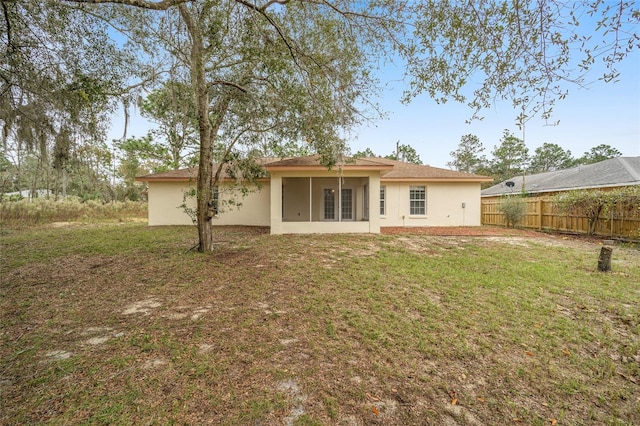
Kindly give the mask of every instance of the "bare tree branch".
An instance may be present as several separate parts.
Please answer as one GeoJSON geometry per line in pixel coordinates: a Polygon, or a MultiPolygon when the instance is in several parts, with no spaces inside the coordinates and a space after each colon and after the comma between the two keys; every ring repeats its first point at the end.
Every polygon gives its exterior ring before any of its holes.
{"type": "Polygon", "coordinates": [[[157,2],[149,0],[65,0],[63,1],[70,2],[92,4],[98,4],[109,3],[118,4],[137,7],[152,10],[166,10],[174,6],[191,2],[194,0],[162,0],[157,2]]]}
{"type": "Polygon", "coordinates": [[[1,1],[2,5],[3,13],[5,20],[7,32],[7,43],[8,49],[13,50],[14,50],[13,43],[12,44],[11,23],[8,14],[8,10],[5,1],[1,1]]]}
{"type": "Polygon", "coordinates": [[[248,91],[247,89],[239,84],[223,80],[213,80],[208,86],[221,85],[229,86],[235,88],[243,93],[247,93],[248,91]]]}
{"type": "Polygon", "coordinates": [[[276,4],[285,5],[291,1],[289,0],[270,0],[262,6],[261,5],[260,9],[265,10],[271,6],[271,5],[276,4]]]}

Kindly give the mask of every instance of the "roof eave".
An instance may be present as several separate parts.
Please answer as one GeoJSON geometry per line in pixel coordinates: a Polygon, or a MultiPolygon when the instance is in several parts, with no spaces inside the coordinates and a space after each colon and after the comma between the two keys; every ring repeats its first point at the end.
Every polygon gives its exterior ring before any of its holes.
{"type": "Polygon", "coordinates": [[[269,172],[288,171],[327,171],[327,172],[343,170],[348,171],[380,171],[393,170],[393,165],[346,165],[329,169],[325,166],[320,165],[290,166],[267,166],[269,165],[263,167],[269,172]]]}
{"type": "Polygon", "coordinates": [[[494,180],[491,178],[470,178],[466,177],[462,178],[439,177],[433,177],[429,178],[423,177],[381,177],[381,182],[422,182],[464,182],[475,183],[490,182],[494,180]]]}
{"type": "MultiPolygon", "coordinates": [[[[142,176],[143,177],[136,177],[134,181],[143,182],[191,182],[195,181],[197,177],[188,177],[190,178],[184,177],[158,177],[158,178],[142,176]]],[[[270,181],[270,178],[267,177],[255,179],[255,181],[266,182],[270,181]]],[[[228,178],[226,177],[221,180],[224,182],[234,181],[237,179],[228,178]]]]}
{"type": "Polygon", "coordinates": [[[138,182],[185,182],[192,181],[196,179],[196,177],[160,177],[144,176],[136,177],[134,180],[138,182]]]}

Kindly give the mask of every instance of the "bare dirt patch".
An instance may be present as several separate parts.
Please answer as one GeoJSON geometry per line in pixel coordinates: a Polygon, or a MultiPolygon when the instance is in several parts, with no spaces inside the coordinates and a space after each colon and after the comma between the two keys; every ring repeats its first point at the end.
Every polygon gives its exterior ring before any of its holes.
{"type": "Polygon", "coordinates": [[[130,315],[134,314],[149,315],[152,311],[152,310],[161,306],[161,303],[154,299],[145,299],[147,300],[138,301],[131,304],[126,307],[122,313],[124,315],[130,315]]]}
{"type": "Polygon", "coordinates": [[[68,351],[62,350],[51,350],[53,351],[49,351],[44,355],[47,360],[51,362],[63,360],[68,359],[72,356],[73,356],[73,353],[68,351]]]}
{"type": "Polygon", "coordinates": [[[441,236],[485,236],[516,236],[539,237],[542,233],[523,229],[485,226],[480,226],[476,227],[381,227],[381,234],[392,235],[403,234],[441,236]]]}

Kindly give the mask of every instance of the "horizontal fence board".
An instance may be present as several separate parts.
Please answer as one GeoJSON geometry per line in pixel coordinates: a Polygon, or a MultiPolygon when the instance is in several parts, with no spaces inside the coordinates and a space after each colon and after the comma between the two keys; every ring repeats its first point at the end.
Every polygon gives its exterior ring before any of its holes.
{"type": "MultiPolygon", "coordinates": [[[[533,197],[522,200],[526,203],[526,212],[522,220],[516,226],[530,229],[543,230],[549,230],[582,234],[589,234],[589,222],[588,217],[574,214],[565,214],[558,211],[553,198],[543,197],[533,197]]],[[[630,212],[614,208],[606,217],[602,216],[598,218],[593,235],[619,238],[640,239],[640,208],[630,212]]],[[[501,200],[497,199],[481,200],[481,224],[487,225],[508,226],[503,214],[500,210],[501,200]]]]}

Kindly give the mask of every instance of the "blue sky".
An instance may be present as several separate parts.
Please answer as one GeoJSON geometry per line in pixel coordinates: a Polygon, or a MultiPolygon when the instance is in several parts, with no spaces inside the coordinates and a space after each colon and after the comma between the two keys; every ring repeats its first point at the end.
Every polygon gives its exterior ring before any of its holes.
{"type": "MultiPolygon", "coordinates": [[[[497,103],[490,109],[483,112],[485,119],[470,124],[464,123],[473,113],[466,105],[450,102],[439,106],[426,95],[419,96],[408,105],[403,105],[400,101],[405,84],[397,80],[402,71],[388,68],[380,74],[381,82],[387,85],[377,100],[390,117],[357,128],[349,137],[352,152],[369,148],[379,155],[386,155],[393,152],[397,141],[415,148],[424,164],[445,168],[451,159],[450,152],[456,149],[462,136],[469,133],[478,136],[485,148],[484,154],[490,158],[491,152],[502,136],[505,128],[523,140],[523,133],[515,123],[517,113],[508,102],[497,103]]],[[[588,75],[587,80],[592,82],[587,89],[569,86],[569,96],[564,100],[557,101],[552,121],[559,121],[559,125],[551,126],[538,117],[531,118],[525,125],[524,141],[531,153],[545,142],[554,143],[571,151],[574,157],[581,157],[583,153],[600,144],[608,144],[622,152],[624,156],[640,156],[640,52],[636,51],[617,67],[621,73],[618,83],[605,83],[596,79],[600,76],[595,72],[588,75]]],[[[141,136],[146,134],[151,125],[133,111],[128,135],[141,136]]],[[[109,140],[122,137],[123,119],[121,113],[113,118],[109,140]]]]}

